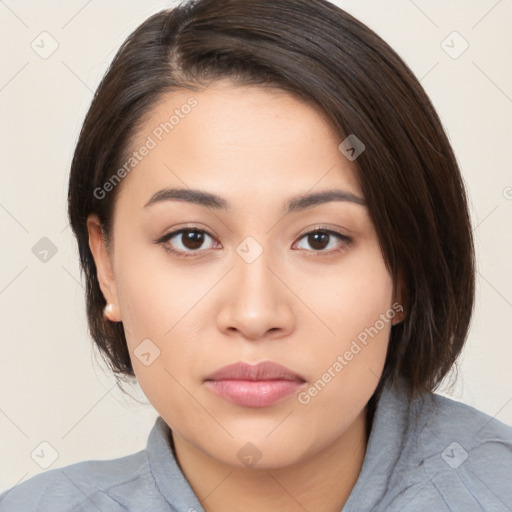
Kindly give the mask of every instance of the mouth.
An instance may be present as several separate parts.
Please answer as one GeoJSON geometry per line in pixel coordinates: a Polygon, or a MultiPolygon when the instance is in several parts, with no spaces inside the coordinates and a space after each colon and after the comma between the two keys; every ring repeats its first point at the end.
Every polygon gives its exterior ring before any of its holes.
{"type": "Polygon", "coordinates": [[[304,377],[281,365],[271,362],[265,362],[255,365],[240,362],[223,367],[210,375],[203,381],[209,390],[238,405],[250,407],[266,407],[298,391],[306,382],[304,377]]]}

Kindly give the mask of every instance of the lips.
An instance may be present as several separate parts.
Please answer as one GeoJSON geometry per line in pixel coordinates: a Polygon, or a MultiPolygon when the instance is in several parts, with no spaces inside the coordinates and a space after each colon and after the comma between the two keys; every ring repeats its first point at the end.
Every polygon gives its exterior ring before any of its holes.
{"type": "Polygon", "coordinates": [[[299,391],[307,381],[302,376],[283,366],[272,362],[265,362],[255,365],[239,362],[221,368],[207,377],[204,382],[205,386],[217,395],[231,402],[241,406],[256,408],[269,406],[299,391]]]}
{"type": "Polygon", "coordinates": [[[283,380],[305,382],[306,380],[300,375],[286,367],[273,362],[267,361],[255,365],[242,362],[238,362],[221,368],[208,376],[204,381],[237,380],[260,381],[275,380],[283,380]]]}

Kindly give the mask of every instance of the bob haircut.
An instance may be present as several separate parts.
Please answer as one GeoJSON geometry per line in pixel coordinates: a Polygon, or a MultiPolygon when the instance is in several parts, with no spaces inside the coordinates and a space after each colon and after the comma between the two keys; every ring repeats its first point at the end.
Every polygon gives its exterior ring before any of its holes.
{"type": "Polygon", "coordinates": [[[390,46],[365,25],[326,0],[190,0],[149,17],[123,43],[97,89],[80,134],[71,166],[68,201],[70,223],[77,238],[82,271],[85,276],[89,328],[98,349],[117,378],[134,377],[122,323],[112,323],[103,317],[105,302],[98,282],[95,264],[88,244],[87,217],[93,212],[99,217],[107,245],[111,239],[112,216],[116,197],[122,188],[122,183],[104,197],[94,192],[104,185],[130,154],[130,144],[146,116],[166,94],[179,89],[200,90],[220,79],[231,79],[235,84],[278,88],[318,108],[342,140],[354,133],[367,149],[353,162],[377,234],[386,266],[402,294],[405,320],[392,327],[385,367],[374,397],[386,382],[406,381],[411,395],[433,391],[450,370],[463,347],[468,332],[474,301],[474,249],[465,189],[455,156],[434,108],[416,77],[390,46]]]}

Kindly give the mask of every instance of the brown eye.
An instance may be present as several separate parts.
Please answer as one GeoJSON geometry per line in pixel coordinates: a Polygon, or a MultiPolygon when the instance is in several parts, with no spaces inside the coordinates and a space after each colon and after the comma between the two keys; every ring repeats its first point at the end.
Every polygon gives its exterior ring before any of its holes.
{"type": "Polygon", "coordinates": [[[308,239],[308,242],[313,249],[318,250],[323,250],[328,244],[331,235],[327,233],[321,232],[316,232],[307,235],[308,239]]]}
{"type": "MultiPolygon", "coordinates": [[[[319,229],[307,233],[300,238],[300,240],[305,240],[313,252],[324,253],[329,254],[338,252],[345,249],[350,244],[351,240],[349,237],[338,232],[328,229],[319,229]]],[[[298,248],[304,248],[303,246],[298,248]]]]}
{"type": "Polygon", "coordinates": [[[189,230],[180,232],[182,236],[181,240],[183,245],[188,249],[194,250],[195,249],[199,249],[204,242],[204,233],[197,231],[187,231],[189,230]]]}
{"type": "Polygon", "coordinates": [[[157,241],[157,243],[161,244],[167,251],[180,256],[186,257],[198,255],[202,250],[200,249],[207,249],[212,247],[203,247],[208,238],[213,240],[213,237],[203,230],[192,228],[183,228],[166,235],[157,241]]]}

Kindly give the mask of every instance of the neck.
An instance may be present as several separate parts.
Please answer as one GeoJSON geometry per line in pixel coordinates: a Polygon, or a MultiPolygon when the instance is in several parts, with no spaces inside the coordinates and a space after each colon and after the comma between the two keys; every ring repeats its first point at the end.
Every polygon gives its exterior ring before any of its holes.
{"type": "Polygon", "coordinates": [[[365,456],[367,441],[367,425],[366,410],[363,410],[349,428],[324,448],[310,456],[286,467],[266,469],[234,467],[214,459],[196,448],[175,433],[171,431],[177,461],[181,469],[206,512],[260,512],[268,510],[278,510],[288,512],[304,512],[304,510],[314,510],[318,512],[340,512],[357,480],[365,456]]]}

